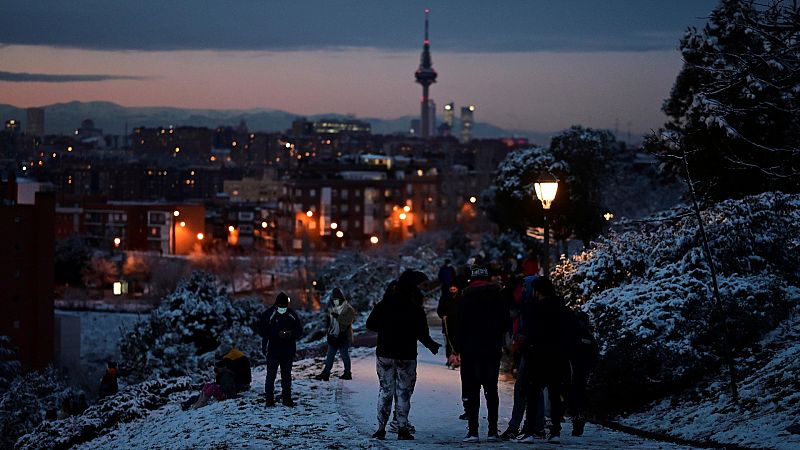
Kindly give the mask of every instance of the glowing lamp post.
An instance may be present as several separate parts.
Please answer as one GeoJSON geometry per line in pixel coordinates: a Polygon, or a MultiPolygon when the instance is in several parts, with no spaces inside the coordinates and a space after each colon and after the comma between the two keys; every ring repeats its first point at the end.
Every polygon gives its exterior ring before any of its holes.
{"type": "Polygon", "coordinates": [[[533,183],[536,196],[540,201],[544,210],[543,214],[544,224],[544,247],[543,272],[544,276],[549,276],[549,223],[547,214],[556,196],[558,185],[558,181],[554,179],[541,179],[533,183]]]}
{"type": "Polygon", "coordinates": [[[180,216],[180,212],[178,210],[174,210],[173,212],[172,227],[172,255],[176,254],[177,241],[176,226],[177,222],[176,221],[179,216],[180,216]]]}

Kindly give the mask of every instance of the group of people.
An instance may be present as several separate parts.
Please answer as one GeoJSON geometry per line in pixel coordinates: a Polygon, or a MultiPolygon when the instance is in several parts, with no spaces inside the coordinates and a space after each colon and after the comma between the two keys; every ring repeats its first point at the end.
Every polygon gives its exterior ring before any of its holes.
{"type": "Polygon", "coordinates": [[[556,293],[554,286],[547,278],[536,275],[504,276],[501,271],[475,265],[460,274],[447,261],[440,270],[439,277],[442,288],[438,313],[442,320],[449,353],[448,365],[460,364],[464,413],[461,418],[468,421],[468,432],[464,442],[478,442],[478,415],[481,388],[486,399],[488,414],[488,441],[513,440],[528,442],[545,437],[544,391],[549,399],[551,423],[548,440],[559,441],[565,409],[565,398],[572,415],[572,434],[578,436],[583,434],[585,424],[586,384],[590,373],[597,361],[598,350],[588,317],[585,313],[572,311],[556,293]],[[508,427],[501,435],[498,431],[498,380],[504,351],[511,356],[516,373],[512,414],[508,427]]]}
{"type": "MultiPolygon", "coordinates": [[[[303,336],[303,324],[296,312],[289,307],[290,299],[288,295],[282,292],[277,295],[275,303],[262,314],[257,329],[262,339],[262,350],[267,356],[267,371],[265,383],[266,406],[275,406],[274,386],[279,368],[281,380],[281,401],[283,405],[291,407],[295,405],[292,396],[292,378],[291,371],[296,352],[296,342],[303,336]]],[[[351,363],[349,351],[353,341],[353,330],[352,325],[356,317],[356,312],[341,290],[337,288],[332,291],[326,315],[327,321],[327,339],[328,349],[323,369],[316,379],[325,381],[329,380],[336,354],[340,354],[345,370],[339,377],[344,380],[352,380],[351,363]]]]}
{"type": "MultiPolygon", "coordinates": [[[[448,366],[460,369],[464,413],[459,417],[467,421],[468,429],[464,442],[479,442],[480,395],[483,390],[488,412],[488,441],[513,440],[528,442],[547,437],[551,441],[558,441],[567,404],[572,416],[572,435],[582,435],[585,423],[586,382],[597,360],[598,349],[587,315],[568,308],[548,279],[537,275],[505,276],[499,271],[475,263],[460,273],[447,263],[440,269],[441,299],[437,312],[442,319],[448,366]],[[502,358],[510,353],[516,375],[512,415],[505,432],[499,433],[499,403],[498,384],[502,358]],[[545,431],[545,391],[549,402],[549,436],[545,431]]],[[[419,271],[407,270],[389,284],[382,298],[369,314],[365,327],[377,334],[376,366],[379,382],[377,409],[378,426],[372,437],[385,440],[387,430],[396,432],[399,440],[413,440],[415,431],[408,419],[416,378],[418,341],[435,355],[442,346],[431,337],[420,286],[428,278],[419,271]]],[[[260,318],[258,328],[267,362],[265,387],[267,407],[275,405],[274,385],[279,369],[281,376],[281,402],[287,406],[294,406],[291,391],[291,372],[297,341],[303,334],[302,320],[289,306],[290,298],[281,292],[275,302],[260,318]]],[[[357,313],[340,289],[333,289],[326,312],[328,348],[323,370],[314,378],[329,381],[336,354],[340,356],[345,369],[339,379],[352,380],[349,350],[353,342],[353,324],[357,313]]],[[[223,379],[219,386],[224,395],[228,395],[223,379]]],[[[209,396],[216,394],[209,387],[209,396]]]]}

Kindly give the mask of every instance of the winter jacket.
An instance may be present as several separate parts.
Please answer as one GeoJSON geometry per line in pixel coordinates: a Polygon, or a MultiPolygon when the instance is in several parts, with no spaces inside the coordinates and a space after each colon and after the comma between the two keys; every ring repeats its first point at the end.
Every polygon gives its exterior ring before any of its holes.
{"type": "Polygon", "coordinates": [[[422,293],[416,286],[405,285],[398,283],[390,286],[383,298],[372,310],[366,322],[366,328],[378,333],[376,355],[380,357],[404,360],[415,360],[417,356],[417,340],[433,351],[434,348],[438,350],[438,344],[430,337],[426,315],[421,305],[422,293]]]}
{"type": "Polygon", "coordinates": [[[249,358],[244,353],[233,347],[223,358],[227,366],[233,373],[238,390],[244,390],[248,389],[252,381],[251,372],[251,364],[249,358]]]}
{"type": "Polygon", "coordinates": [[[567,361],[572,355],[578,335],[577,326],[577,321],[574,314],[564,303],[562,297],[552,296],[539,300],[531,299],[526,306],[523,316],[523,329],[522,333],[525,337],[524,346],[527,355],[534,361],[542,362],[545,367],[549,361],[567,361]]]}
{"type": "Polygon", "coordinates": [[[458,306],[457,318],[458,324],[453,342],[456,352],[461,354],[462,358],[499,359],[502,351],[504,333],[509,329],[510,321],[507,305],[503,300],[501,293],[501,286],[496,283],[480,280],[475,280],[464,291],[458,306]]]}
{"type": "Polygon", "coordinates": [[[103,398],[112,395],[116,394],[118,392],[117,369],[115,368],[108,368],[102,378],[99,389],[99,398],[103,398]]]}
{"type": "Polygon", "coordinates": [[[285,314],[280,314],[275,306],[272,306],[263,313],[259,321],[258,330],[259,334],[262,338],[262,350],[266,353],[268,357],[284,359],[294,357],[296,350],[296,341],[303,336],[303,326],[301,320],[294,310],[289,307],[285,314]]]}
{"type": "Polygon", "coordinates": [[[222,394],[222,398],[216,398],[220,400],[228,399],[236,397],[238,391],[234,372],[228,368],[224,367],[216,371],[215,378],[215,383],[220,389],[222,394]]]}
{"type": "Polygon", "coordinates": [[[335,307],[332,302],[328,310],[328,329],[330,330],[332,321],[335,320],[338,322],[339,330],[339,336],[334,337],[338,342],[345,343],[352,343],[353,339],[353,328],[352,326],[356,316],[356,310],[345,300],[341,313],[338,313],[336,317],[332,316],[335,312],[335,307]]]}

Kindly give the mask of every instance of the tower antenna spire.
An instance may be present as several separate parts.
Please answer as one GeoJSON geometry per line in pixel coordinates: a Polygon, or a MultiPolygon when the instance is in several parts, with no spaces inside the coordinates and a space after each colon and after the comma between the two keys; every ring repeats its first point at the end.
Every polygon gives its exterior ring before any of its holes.
{"type": "Polygon", "coordinates": [[[429,42],[429,35],[428,31],[429,29],[428,20],[428,16],[430,12],[430,9],[425,8],[427,9],[424,10],[425,14],[424,43],[428,44],[429,42]]]}
{"type": "Polygon", "coordinates": [[[421,106],[421,137],[428,138],[431,136],[434,126],[435,116],[435,111],[432,111],[433,103],[429,98],[429,86],[436,82],[437,74],[432,65],[428,29],[428,17],[430,10],[425,8],[425,30],[423,48],[420,60],[420,64],[415,74],[416,82],[422,85],[423,91],[421,106]]]}

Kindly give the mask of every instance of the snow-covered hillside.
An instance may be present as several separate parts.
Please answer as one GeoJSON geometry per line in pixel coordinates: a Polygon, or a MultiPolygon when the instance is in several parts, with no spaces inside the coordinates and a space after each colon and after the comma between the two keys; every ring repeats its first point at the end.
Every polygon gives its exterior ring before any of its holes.
{"type": "Polygon", "coordinates": [[[630,230],[599,240],[593,248],[558,265],[553,277],[570,302],[589,312],[598,330],[603,354],[595,380],[599,390],[594,405],[607,413],[639,412],[651,401],[662,399],[653,410],[635,415],[630,424],[686,437],[777,448],[789,440],[785,428],[800,421],[798,390],[800,367],[797,363],[796,315],[800,304],[800,196],[777,193],[766,193],[737,200],[724,201],[702,212],[718,272],[721,295],[731,332],[730,339],[741,381],[740,403],[732,406],[728,396],[727,371],[721,370],[726,323],[715,308],[710,274],[701,247],[695,216],[678,210],[662,214],[657,220],[631,225],[630,230]]]}

